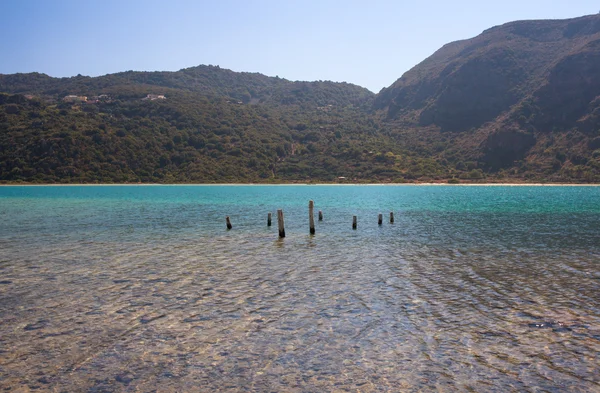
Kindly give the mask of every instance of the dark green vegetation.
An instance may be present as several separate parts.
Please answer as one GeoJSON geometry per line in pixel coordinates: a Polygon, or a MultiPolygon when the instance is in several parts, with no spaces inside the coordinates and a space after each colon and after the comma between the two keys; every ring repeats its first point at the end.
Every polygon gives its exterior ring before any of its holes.
{"type": "Polygon", "coordinates": [[[219,182],[339,181],[400,181],[417,178],[427,173],[446,177],[445,168],[427,157],[407,150],[393,140],[370,110],[374,94],[363,88],[345,83],[319,82],[292,82],[259,74],[237,73],[208,65],[175,72],[140,73],[130,72],[97,78],[81,77],[57,79],[38,74],[0,76],[0,89],[18,94],[0,95],[0,128],[0,179],[7,181],[56,182],[219,182]],[[64,97],[73,94],[88,97],[88,102],[65,102],[64,97]],[[148,94],[165,95],[167,99],[143,100],[148,94]],[[91,96],[107,95],[94,102],[91,96]],[[35,95],[28,98],[23,93],[35,95]]]}
{"type": "Polygon", "coordinates": [[[189,182],[390,181],[525,181],[600,182],[600,14],[566,21],[536,21],[514,22],[488,30],[473,39],[448,44],[377,95],[361,87],[345,83],[321,82],[296,82],[249,73],[238,73],[212,66],[201,66],[174,72],[127,72],[99,77],[52,78],[42,74],[0,75],[0,140],[0,182],[189,182]],[[87,96],[87,102],[63,100],[68,95],[87,96]],[[149,94],[164,95],[166,99],[143,99],[149,94]]]}

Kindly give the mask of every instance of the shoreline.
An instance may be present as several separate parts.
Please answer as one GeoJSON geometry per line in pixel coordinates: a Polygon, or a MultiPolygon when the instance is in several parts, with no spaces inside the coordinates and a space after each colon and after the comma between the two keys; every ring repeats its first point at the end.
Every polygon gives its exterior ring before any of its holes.
{"type": "Polygon", "coordinates": [[[42,183],[38,184],[28,183],[24,184],[16,183],[9,184],[9,183],[0,184],[0,187],[80,187],[84,186],[97,187],[126,186],[132,186],[136,187],[141,186],[241,186],[442,186],[461,187],[465,186],[472,187],[506,187],[510,186],[521,187],[525,186],[534,187],[599,187],[600,183],[462,183],[456,184],[423,182],[425,183],[276,183],[272,184],[268,183],[170,183],[166,184],[160,183],[99,183],[95,184],[85,183],[60,184],[50,183],[42,183]]]}

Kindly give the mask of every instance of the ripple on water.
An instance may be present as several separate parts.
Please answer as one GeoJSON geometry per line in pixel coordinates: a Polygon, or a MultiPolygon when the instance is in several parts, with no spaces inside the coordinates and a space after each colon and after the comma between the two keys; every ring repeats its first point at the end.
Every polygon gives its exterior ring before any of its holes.
{"type": "MultiPolygon", "coordinates": [[[[294,223],[305,218],[305,209],[288,208],[290,227],[285,239],[277,241],[274,228],[255,228],[243,217],[263,217],[262,208],[245,206],[229,232],[204,221],[194,228],[186,214],[201,211],[190,203],[137,207],[139,214],[129,223],[125,209],[115,213],[101,203],[100,211],[117,221],[76,234],[45,235],[36,240],[25,233],[8,236],[19,241],[3,242],[0,251],[0,366],[3,386],[76,391],[396,391],[599,391],[600,348],[599,269],[598,214],[555,216],[486,211],[452,215],[442,209],[408,210],[396,216],[396,224],[381,227],[362,219],[354,232],[342,215],[351,212],[339,205],[318,226],[314,238],[294,223]],[[147,229],[136,220],[152,218],[147,229]],[[184,223],[179,227],[169,218],[171,214],[184,223]],[[563,231],[571,231],[567,241],[560,236],[563,231]]],[[[86,225],[99,218],[89,212],[78,219],[86,225]]]]}

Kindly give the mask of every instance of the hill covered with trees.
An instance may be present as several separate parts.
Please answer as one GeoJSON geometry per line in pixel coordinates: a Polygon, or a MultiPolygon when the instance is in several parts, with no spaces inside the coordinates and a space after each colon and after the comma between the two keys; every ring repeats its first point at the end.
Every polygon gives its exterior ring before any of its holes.
{"type": "Polygon", "coordinates": [[[373,94],[357,95],[356,105],[350,102],[354,93],[364,93],[364,89],[349,85],[335,85],[330,82],[296,83],[300,91],[281,95],[281,100],[265,95],[262,99],[274,102],[249,104],[232,95],[207,94],[181,89],[134,83],[119,84],[105,87],[98,96],[81,96],[93,91],[64,89],[52,96],[55,86],[40,91],[39,96],[16,94],[0,94],[0,179],[5,181],[50,182],[226,182],[337,181],[341,176],[350,179],[387,179],[400,176],[400,172],[388,165],[386,155],[391,151],[400,153],[389,138],[382,134],[379,125],[366,111],[373,94]]]}
{"type": "Polygon", "coordinates": [[[40,73],[0,75],[0,181],[45,183],[180,182],[327,182],[504,181],[600,182],[600,14],[576,19],[557,21],[522,21],[491,28],[475,38],[448,44],[376,95],[357,85],[325,81],[295,82],[254,73],[238,73],[215,66],[200,66],[173,72],[125,72],[97,77],[53,78],[40,73]]]}

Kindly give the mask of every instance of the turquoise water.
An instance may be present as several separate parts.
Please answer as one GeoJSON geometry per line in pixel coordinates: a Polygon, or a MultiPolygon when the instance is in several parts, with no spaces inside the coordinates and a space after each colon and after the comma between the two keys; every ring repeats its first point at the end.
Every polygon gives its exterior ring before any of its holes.
{"type": "Polygon", "coordinates": [[[600,187],[444,186],[6,186],[0,192],[0,388],[70,391],[498,391],[600,391],[600,187]],[[312,199],[325,220],[316,222],[316,236],[308,235],[308,201],[312,199]],[[285,210],[286,239],[277,238],[276,209],[285,210]],[[351,230],[352,215],[358,216],[358,230],[351,230]],[[231,218],[233,230],[225,230],[225,215],[231,218]],[[268,213],[273,212],[273,227],[265,225],[268,213]],[[384,224],[377,224],[377,214],[384,214],[384,224]],[[387,222],[393,210],[396,222],[387,222]]]}

